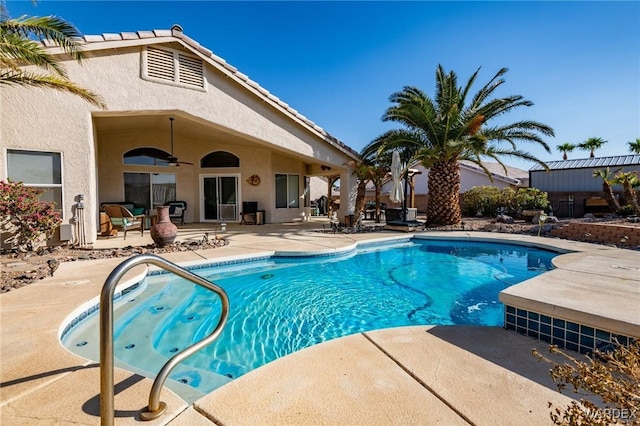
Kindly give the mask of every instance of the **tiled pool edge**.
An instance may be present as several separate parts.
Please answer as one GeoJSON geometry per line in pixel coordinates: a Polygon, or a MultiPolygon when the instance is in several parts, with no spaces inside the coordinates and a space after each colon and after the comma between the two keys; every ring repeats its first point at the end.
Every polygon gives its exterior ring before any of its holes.
{"type": "Polygon", "coordinates": [[[518,308],[505,304],[505,323],[504,328],[532,338],[541,341],[583,354],[593,353],[595,349],[604,350],[617,342],[625,346],[634,341],[635,337],[617,333],[613,331],[581,324],[541,313],[518,308]]]}

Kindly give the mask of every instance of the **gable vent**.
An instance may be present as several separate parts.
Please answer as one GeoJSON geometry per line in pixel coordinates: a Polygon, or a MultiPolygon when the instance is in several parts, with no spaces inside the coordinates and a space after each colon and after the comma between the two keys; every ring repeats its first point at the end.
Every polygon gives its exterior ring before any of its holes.
{"type": "Polygon", "coordinates": [[[152,81],[178,85],[180,86],[205,90],[204,65],[202,60],[193,56],[189,56],[174,50],[162,49],[148,47],[143,53],[143,78],[152,81]]]}
{"type": "Polygon", "coordinates": [[[151,48],[147,48],[147,74],[149,77],[156,78],[173,82],[175,79],[174,56],[172,52],[151,48]]]}
{"type": "Polygon", "coordinates": [[[178,54],[178,72],[179,82],[184,84],[197,86],[200,87],[204,87],[203,64],[201,60],[180,54],[178,54]]]}

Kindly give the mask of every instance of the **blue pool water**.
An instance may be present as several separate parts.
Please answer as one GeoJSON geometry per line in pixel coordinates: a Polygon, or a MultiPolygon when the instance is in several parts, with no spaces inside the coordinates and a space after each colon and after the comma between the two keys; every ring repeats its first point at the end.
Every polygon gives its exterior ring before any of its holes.
{"type": "MultiPolygon", "coordinates": [[[[312,345],[345,335],[381,328],[415,325],[469,324],[499,326],[503,324],[503,306],[498,300],[499,291],[553,268],[550,260],[557,254],[549,251],[513,245],[451,240],[426,240],[412,239],[362,247],[347,255],[330,257],[278,258],[218,267],[198,269],[193,271],[225,288],[230,300],[230,316],[226,327],[218,340],[177,367],[167,383],[171,387],[171,380],[196,388],[194,398],[275,359],[312,345]]],[[[134,291],[121,298],[115,312],[115,354],[117,365],[153,377],[171,356],[209,334],[218,322],[221,302],[210,292],[169,274],[150,276],[149,283],[136,295],[134,291]]],[[[63,344],[73,352],[94,360],[98,359],[98,336],[96,315],[83,321],[63,337],[63,344]]]]}

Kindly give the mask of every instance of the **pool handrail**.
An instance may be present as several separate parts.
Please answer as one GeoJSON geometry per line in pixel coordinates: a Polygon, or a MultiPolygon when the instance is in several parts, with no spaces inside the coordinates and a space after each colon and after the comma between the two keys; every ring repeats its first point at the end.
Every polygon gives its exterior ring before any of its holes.
{"type": "Polygon", "coordinates": [[[229,300],[225,291],[215,284],[159,256],[152,254],[140,254],[123,261],[109,274],[101,291],[99,312],[100,316],[100,408],[101,426],[114,425],[115,410],[114,405],[114,363],[113,298],[116,286],[126,273],[135,266],[149,264],[159,267],[216,293],[222,301],[220,319],[213,332],[203,339],[186,348],[169,359],[159,372],[152,386],[147,409],[141,413],[141,420],[152,420],[163,414],[166,409],[166,404],[160,401],[160,394],[164,383],[173,369],[181,362],[214,341],[220,334],[228,318],[229,310],[229,300]]]}

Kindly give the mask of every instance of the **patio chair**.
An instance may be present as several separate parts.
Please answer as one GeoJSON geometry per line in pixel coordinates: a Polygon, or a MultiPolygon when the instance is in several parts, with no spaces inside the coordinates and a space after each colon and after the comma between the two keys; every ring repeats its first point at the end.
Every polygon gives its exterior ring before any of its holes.
{"type": "Polygon", "coordinates": [[[187,208],[187,203],[184,201],[170,201],[165,204],[170,207],[169,214],[170,220],[175,221],[179,220],[181,225],[184,225],[184,213],[187,208]]]}
{"type": "Polygon", "coordinates": [[[145,214],[137,215],[133,215],[126,207],[119,205],[113,204],[111,205],[104,205],[104,211],[108,216],[113,227],[124,232],[124,239],[126,240],[127,231],[133,229],[140,229],[142,237],[144,232],[145,218],[145,214]]]}

